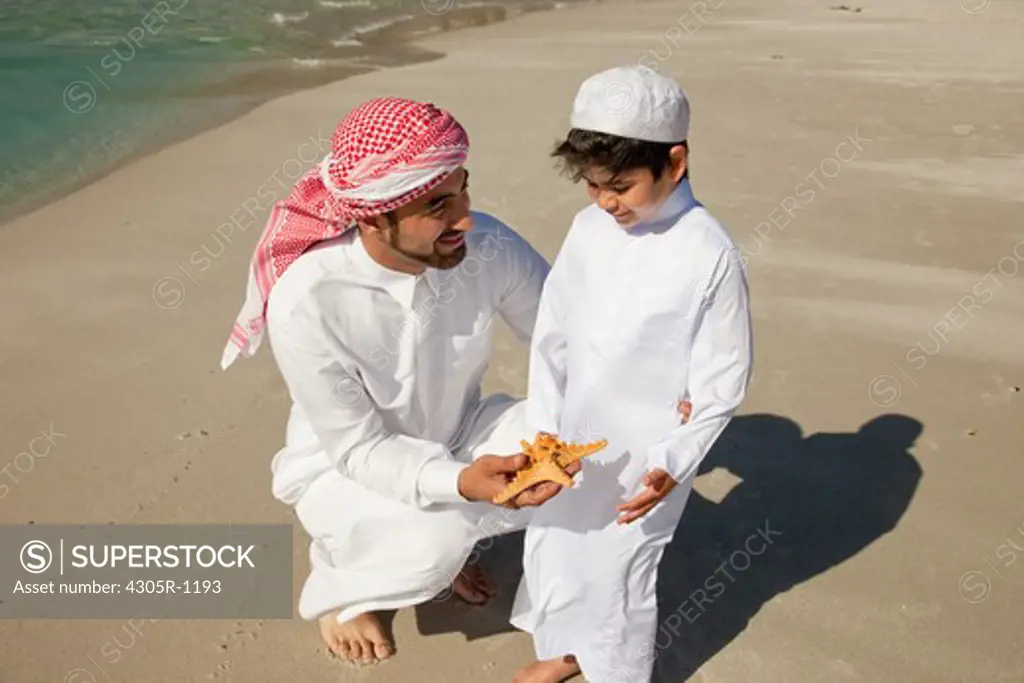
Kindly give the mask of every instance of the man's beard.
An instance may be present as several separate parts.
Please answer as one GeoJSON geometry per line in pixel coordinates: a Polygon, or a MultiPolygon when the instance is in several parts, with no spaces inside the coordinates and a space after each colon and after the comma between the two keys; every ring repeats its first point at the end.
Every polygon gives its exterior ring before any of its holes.
{"type": "Polygon", "coordinates": [[[467,253],[467,246],[465,242],[450,253],[442,254],[435,252],[425,255],[406,250],[399,243],[399,237],[396,230],[390,229],[386,232],[388,245],[396,252],[409,259],[435,269],[450,269],[460,265],[467,253]]]}

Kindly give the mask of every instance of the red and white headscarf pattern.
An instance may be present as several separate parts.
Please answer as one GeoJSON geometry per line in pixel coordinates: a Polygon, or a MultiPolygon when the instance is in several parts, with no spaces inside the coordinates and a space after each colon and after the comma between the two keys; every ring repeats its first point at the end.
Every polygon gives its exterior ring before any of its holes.
{"type": "Polygon", "coordinates": [[[387,96],[369,101],[349,112],[339,124],[332,139],[331,154],[297,181],[289,197],[274,205],[252,258],[246,298],[222,357],[221,368],[228,368],[239,354],[251,358],[259,346],[266,323],[266,306],[272,288],[291,264],[317,242],[336,237],[355,225],[357,219],[382,214],[415,200],[439,184],[466,161],[469,148],[468,134],[450,113],[431,104],[387,96]]]}

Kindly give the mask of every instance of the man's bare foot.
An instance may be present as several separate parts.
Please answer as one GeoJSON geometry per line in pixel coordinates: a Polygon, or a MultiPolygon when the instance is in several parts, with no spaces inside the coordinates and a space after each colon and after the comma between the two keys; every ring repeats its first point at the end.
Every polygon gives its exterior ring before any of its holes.
{"type": "Polygon", "coordinates": [[[490,598],[494,596],[494,588],[482,568],[477,564],[467,564],[453,582],[452,588],[457,595],[466,602],[473,605],[485,605],[490,598]]]}
{"type": "Polygon", "coordinates": [[[319,618],[321,636],[333,654],[346,661],[361,664],[372,664],[391,657],[393,647],[385,635],[378,617],[373,613],[365,613],[347,622],[341,623],[337,621],[338,612],[334,611],[319,618]]]}
{"type": "Polygon", "coordinates": [[[561,658],[534,662],[520,670],[513,679],[513,683],[560,683],[579,673],[580,669],[574,656],[569,655],[561,658]]]}

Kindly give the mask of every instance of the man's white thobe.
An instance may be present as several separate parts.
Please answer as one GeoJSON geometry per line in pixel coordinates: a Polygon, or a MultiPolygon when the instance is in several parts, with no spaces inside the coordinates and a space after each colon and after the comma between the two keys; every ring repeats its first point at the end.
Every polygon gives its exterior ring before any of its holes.
{"type": "Polygon", "coordinates": [[[285,444],[272,463],[274,496],[292,506],[312,540],[310,551],[311,573],[302,589],[298,613],[309,620],[336,608],[341,622],[367,611],[400,608],[429,600],[448,586],[480,539],[525,526],[528,513],[465,500],[458,492],[457,475],[475,457],[489,453],[506,455],[520,452],[519,440],[530,436],[525,426],[525,404],[502,394],[482,398],[480,382],[488,367],[496,316],[501,316],[524,343],[530,337],[548,264],[521,236],[490,215],[473,212],[474,227],[467,237],[467,257],[451,270],[428,269],[419,277],[386,269],[371,259],[355,229],[298,257],[275,286],[268,303],[268,332],[273,352],[293,400],[285,444]]]}
{"type": "Polygon", "coordinates": [[[699,464],[730,419],[745,394],[752,361],[748,292],[742,265],[727,232],[692,195],[688,181],[683,181],[649,223],[627,231],[594,204],[577,216],[554,263],[543,292],[532,343],[527,413],[530,430],[546,430],[573,442],[608,438],[608,447],[585,460],[574,488],[566,489],[537,510],[526,532],[523,578],[513,611],[512,624],[533,634],[538,659],[575,655],[587,680],[596,683],[646,683],[652,672],[657,615],[655,591],[658,563],[680,519],[699,464]],[[664,468],[680,485],[663,502],[631,525],[617,525],[617,506],[644,490],[643,477],[652,468],[664,468]],[[690,421],[682,425],[677,406],[682,397],[694,405],[690,421]]]}

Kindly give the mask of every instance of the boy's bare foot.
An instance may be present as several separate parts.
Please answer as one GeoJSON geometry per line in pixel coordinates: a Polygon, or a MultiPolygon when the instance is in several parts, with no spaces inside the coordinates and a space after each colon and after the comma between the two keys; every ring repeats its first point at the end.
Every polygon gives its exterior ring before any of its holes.
{"type": "Polygon", "coordinates": [[[520,670],[513,679],[513,683],[560,683],[579,673],[580,669],[574,656],[569,655],[561,658],[534,662],[520,670]]]}
{"type": "Polygon", "coordinates": [[[466,602],[473,605],[485,605],[494,594],[493,586],[483,570],[477,563],[465,565],[453,582],[452,588],[455,593],[466,602]]]}
{"type": "Polygon", "coordinates": [[[321,616],[319,620],[321,636],[333,654],[346,661],[361,664],[372,664],[391,657],[393,647],[387,638],[376,613],[365,613],[347,622],[341,623],[337,621],[338,610],[321,616]]]}

